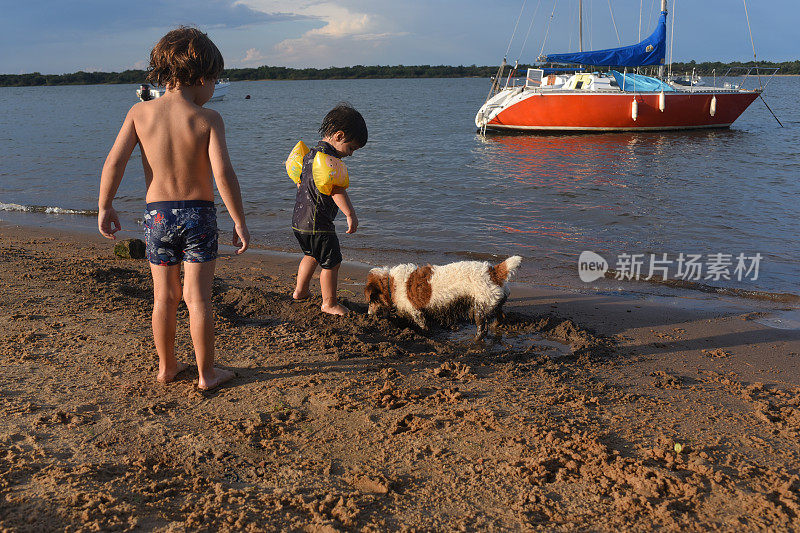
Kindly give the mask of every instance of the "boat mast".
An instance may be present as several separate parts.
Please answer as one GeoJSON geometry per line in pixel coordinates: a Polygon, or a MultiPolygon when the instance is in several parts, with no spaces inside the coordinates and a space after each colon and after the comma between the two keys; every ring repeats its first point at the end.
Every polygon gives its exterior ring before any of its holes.
{"type": "MultiPolygon", "coordinates": [[[[579,6],[579,14],[578,18],[579,26],[579,52],[583,52],[582,39],[583,32],[582,21],[582,0],[579,0],[578,4],[579,6]]],[[[662,0],[663,3],[666,0],[662,0]]]]}
{"type": "MultiPolygon", "coordinates": [[[[663,79],[664,75],[664,65],[662,64],[663,65],[659,65],[658,74],[659,78],[663,79]]],[[[661,0],[661,12],[666,12],[667,10],[667,0],[661,0]]]]}

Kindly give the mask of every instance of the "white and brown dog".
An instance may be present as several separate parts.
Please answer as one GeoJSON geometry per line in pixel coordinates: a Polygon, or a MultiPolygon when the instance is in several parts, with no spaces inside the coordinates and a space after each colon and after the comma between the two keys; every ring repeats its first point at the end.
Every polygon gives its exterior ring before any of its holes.
{"type": "Polygon", "coordinates": [[[498,319],[510,291],[505,282],[520,267],[521,256],[513,256],[492,267],[488,262],[466,261],[439,266],[428,265],[420,267],[414,264],[403,264],[388,268],[373,268],[368,274],[365,289],[365,296],[371,315],[395,307],[399,314],[407,316],[423,329],[427,329],[426,314],[441,315],[451,315],[466,303],[477,327],[476,341],[482,339],[487,334],[487,321],[498,319]]]}

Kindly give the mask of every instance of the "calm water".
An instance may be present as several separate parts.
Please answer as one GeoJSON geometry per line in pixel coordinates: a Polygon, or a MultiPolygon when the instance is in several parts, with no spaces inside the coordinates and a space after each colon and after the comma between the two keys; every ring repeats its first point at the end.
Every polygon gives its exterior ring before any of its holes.
{"type": "MultiPolygon", "coordinates": [[[[470,79],[234,82],[225,101],[208,104],[224,116],[231,156],[242,186],[249,225],[258,246],[294,251],[296,245],[289,229],[295,190],[282,165],[295,141],[316,142],[318,124],[327,110],[341,100],[349,101],[363,113],[370,130],[370,143],[346,161],[351,175],[350,194],[360,219],[359,231],[353,236],[341,235],[345,258],[379,264],[407,261],[437,262],[518,254],[525,256],[523,279],[570,287],[581,287],[575,267],[579,253],[588,249],[603,255],[613,266],[619,253],[667,253],[672,260],[678,253],[763,255],[757,280],[705,282],[744,289],[797,293],[800,186],[797,179],[800,148],[800,78],[777,78],[764,95],[785,126],[781,129],[759,100],[728,130],[691,132],[558,135],[476,135],[473,118],[488,90],[488,79],[470,79]]],[[[60,87],[0,88],[0,212],[0,221],[94,227],[91,216],[16,212],[9,204],[95,210],[100,169],[128,108],[135,102],[134,85],[60,87]]],[[[138,149],[128,167],[115,204],[124,217],[123,226],[135,236],[145,193],[138,149]]],[[[604,287],[649,290],[640,283],[606,281],[604,287]]],[[[223,230],[231,226],[221,209],[223,230]]]]}

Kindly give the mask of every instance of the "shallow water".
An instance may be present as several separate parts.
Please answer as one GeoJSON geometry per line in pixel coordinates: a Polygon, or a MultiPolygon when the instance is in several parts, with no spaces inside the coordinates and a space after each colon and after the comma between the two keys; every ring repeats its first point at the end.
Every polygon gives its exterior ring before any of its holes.
{"type": "MultiPolygon", "coordinates": [[[[346,160],[351,176],[350,194],[361,222],[357,234],[341,236],[345,258],[377,264],[411,261],[436,263],[471,258],[491,260],[513,254],[525,256],[520,279],[562,287],[667,292],[676,290],[627,281],[599,280],[585,285],[577,276],[576,261],[582,250],[596,251],[613,266],[619,254],[665,254],[672,260],[680,253],[762,255],[757,280],[698,280],[710,285],[757,291],[797,293],[799,186],[795,171],[800,143],[800,111],[794,103],[800,90],[798,77],[773,79],[764,96],[785,126],[781,129],[759,100],[728,130],[683,132],[558,135],[477,135],[473,116],[487,94],[487,79],[273,81],[233,83],[225,101],[208,104],[224,116],[231,156],[242,185],[249,226],[257,245],[286,250],[297,248],[289,228],[295,190],[282,165],[295,141],[316,142],[318,124],[325,112],[339,101],[348,100],[364,114],[370,130],[370,143],[346,160]]],[[[93,228],[100,168],[128,108],[135,102],[134,85],[0,88],[0,221],[93,228]],[[44,212],[47,207],[87,211],[86,215],[44,212]],[[40,206],[38,213],[19,212],[25,206],[40,206]]],[[[140,157],[136,150],[115,203],[129,236],[136,235],[145,192],[140,157]]],[[[223,209],[220,228],[231,228],[223,209]]]]}

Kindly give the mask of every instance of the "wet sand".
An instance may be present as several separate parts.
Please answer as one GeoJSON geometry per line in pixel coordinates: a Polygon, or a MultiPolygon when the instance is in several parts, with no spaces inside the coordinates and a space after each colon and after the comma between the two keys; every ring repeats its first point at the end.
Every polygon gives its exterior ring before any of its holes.
{"type": "MultiPolygon", "coordinates": [[[[506,319],[489,342],[473,344],[469,324],[457,324],[421,332],[402,319],[367,317],[360,292],[365,270],[352,264],[341,274],[341,295],[355,312],[347,319],[320,315],[317,280],[312,301],[296,303],[290,299],[297,256],[254,254],[219,259],[215,288],[218,364],[236,371],[240,377],[215,392],[198,392],[196,368],[166,387],[155,382],[157,364],[150,331],[152,289],[147,262],[117,259],[102,237],[0,226],[0,462],[0,531],[270,531],[635,530],[797,530],[800,526],[800,331],[768,328],[757,321],[760,313],[672,307],[659,302],[513,286],[506,319]]],[[[186,309],[180,305],[178,354],[193,363],[186,309]]]]}

